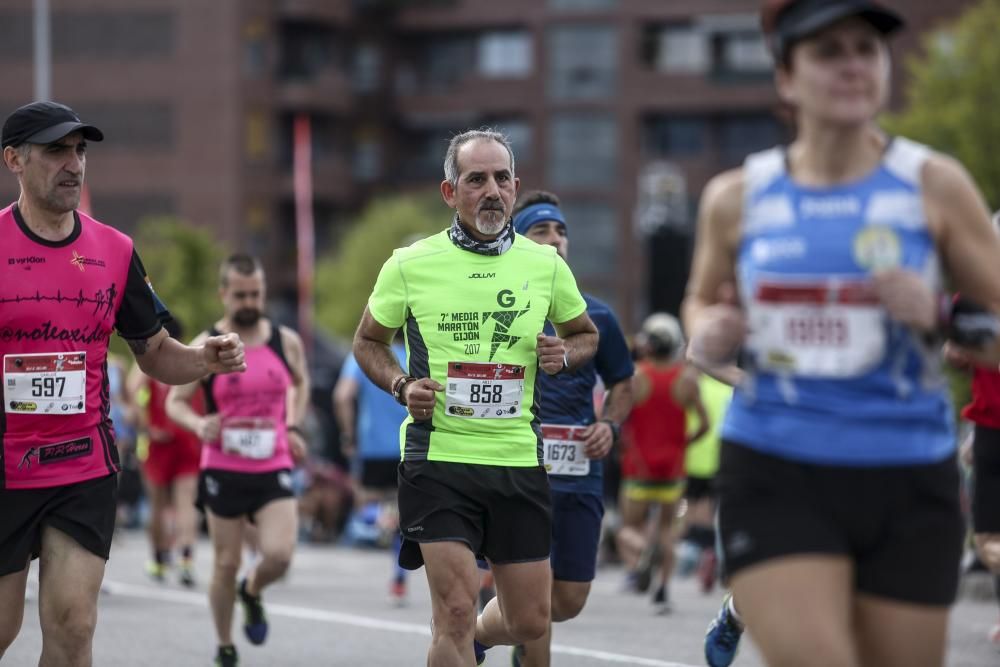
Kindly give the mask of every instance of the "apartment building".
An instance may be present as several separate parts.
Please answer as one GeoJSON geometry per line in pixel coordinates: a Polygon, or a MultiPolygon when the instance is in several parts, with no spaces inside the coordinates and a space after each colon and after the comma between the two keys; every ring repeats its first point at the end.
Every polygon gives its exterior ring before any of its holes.
{"type": "MultiPolygon", "coordinates": [[[[105,130],[109,139],[94,151],[88,179],[95,215],[127,230],[146,215],[169,214],[215,229],[221,238],[264,255],[272,269],[274,290],[288,297],[294,292],[294,204],[291,173],[293,118],[304,113],[311,117],[316,237],[320,248],[330,246],[369,197],[437,186],[448,137],[463,129],[487,124],[503,129],[513,140],[522,187],[551,189],[562,197],[571,227],[571,262],[583,287],[614,304],[630,329],[651,309],[676,309],[687,272],[693,215],[702,186],[717,171],[737,165],[746,153],[783,141],[789,133],[779,117],[769,58],[757,26],[757,0],[143,0],[52,0],[53,94],[105,130]]],[[[6,0],[0,8],[0,107],[4,114],[32,97],[32,0],[6,0]]],[[[900,57],[919,47],[917,34],[956,14],[965,3],[894,2],[910,18],[911,30],[896,44],[900,57]]],[[[0,179],[0,199],[10,200],[17,191],[12,178],[0,179]]]]}

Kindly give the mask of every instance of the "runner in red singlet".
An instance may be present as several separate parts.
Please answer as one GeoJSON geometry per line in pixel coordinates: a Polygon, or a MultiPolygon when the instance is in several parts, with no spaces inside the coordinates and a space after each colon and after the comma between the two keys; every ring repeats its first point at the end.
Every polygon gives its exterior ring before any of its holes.
{"type": "MultiPolygon", "coordinates": [[[[193,556],[197,533],[198,514],[195,505],[198,475],[200,467],[200,442],[195,435],[177,425],[167,416],[165,405],[169,386],[145,375],[137,366],[129,375],[129,393],[135,399],[140,417],[139,455],[150,511],[147,529],[153,558],[147,565],[147,574],[156,581],[163,582],[168,568],[173,564],[172,553],[175,546],[181,555],[177,571],[179,582],[188,588],[195,585],[193,556]]],[[[165,325],[171,336],[179,341],[185,339],[179,321],[175,319],[165,325]]]]}
{"type": "Polygon", "coordinates": [[[631,414],[623,426],[622,487],[620,502],[623,525],[617,536],[617,545],[630,572],[630,583],[641,592],[646,589],[655,547],[660,553],[660,578],[652,600],[658,613],[670,612],[667,586],[674,562],[674,537],[672,528],[678,502],[683,494],[685,477],[684,461],[687,444],[707,433],[708,417],[700,399],[696,373],[685,373],[685,365],[678,356],[684,345],[679,323],[672,315],[657,313],[647,318],[642,329],[649,356],[638,363],[633,382],[634,405],[631,414]],[[686,433],[686,411],[690,407],[698,417],[698,426],[690,434],[686,433]],[[654,509],[659,512],[653,539],[647,539],[646,523],[654,509]]]}
{"type": "Polygon", "coordinates": [[[38,102],[19,108],[3,123],[2,142],[4,163],[20,182],[19,200],[0,211],[0,353],[3,393],[0,429],[3,462],[0,479],[0,658],[20,631],[30,559],[40,556],[39,612],[43,639],[40,666],[83,667],[91,665],[97,602],[114,527],[119,462],[111,424],[106,360],[110,335],[115,329],[127,342],[143,372],[171,384],[191,382],[210,372],[221,373],[245,369],[242,344],[236,335],[212,337],[191,348],[169,338],[161,323],[171,316],[153,292],[131,238],[77,211],[85,173],[87,141],[102,141],[102,131],[83,123],[69,107],[52,102],[38,102]]]}

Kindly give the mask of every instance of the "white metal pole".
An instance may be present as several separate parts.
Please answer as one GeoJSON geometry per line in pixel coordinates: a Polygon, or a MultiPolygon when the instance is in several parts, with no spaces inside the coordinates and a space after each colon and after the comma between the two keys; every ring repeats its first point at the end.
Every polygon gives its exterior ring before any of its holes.
{"type": "Polygon", "coordinates": [[[49,0],[34,0],[34,96],[36,101],[51,100],[51,33],[49,0]]]}

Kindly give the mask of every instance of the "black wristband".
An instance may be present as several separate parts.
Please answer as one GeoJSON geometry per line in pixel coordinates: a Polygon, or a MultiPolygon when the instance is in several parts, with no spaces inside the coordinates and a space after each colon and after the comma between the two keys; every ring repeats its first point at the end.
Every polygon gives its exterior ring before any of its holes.
{"type": "Polygon", "coordinates": [[[953,298],[942,299],[942,324],[946,338],[960,345],[973,348],[984,348],[1000,336],[1000,322],[995,313],[962,296],[957,296],[953,298]]]}
{"type": "Polygon", "coordinates": [[[606,423],[610,426],[613,436],[613,443],[617,443],[620,438],[620,425],[614,422],[612,419],[603,418],[598,421],[606,423]]]}
{"type": "Polygon", "coordinates": [[[286,425],[287,432],[291,433],[295,433],[304,439],[306,439],[306,433],[300,426],[296,425],[291,425],[286,425]]]}

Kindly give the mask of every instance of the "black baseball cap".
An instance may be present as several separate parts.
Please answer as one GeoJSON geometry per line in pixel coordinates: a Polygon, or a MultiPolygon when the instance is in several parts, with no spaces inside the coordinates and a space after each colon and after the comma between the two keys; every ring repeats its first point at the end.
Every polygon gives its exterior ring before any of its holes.
{"type": "Polygon", "coordinates": [[[56,141],[75,131],[80,131],[88,141],[102,141],[104,137],[103,132],[94,126],[83,123],[77,114],[68,106],[50,101],[41,101],[22,106],[12,113],[4,123],[2,131],[2,147],[15,147],[25,143],[46,144],[56,141]]]}
{"type": "Polygon", "coordinates": [[[899,14],[872,0],[791,0],[787,2],[769,2],[762,13],[763,31],[769,35],[771,49],[776,58],[780,59],[784,57],[791,45],[845,18],[856,16],[866,21],[882,34],[887,35],[903,27],[906,23],[899,14]]]}

